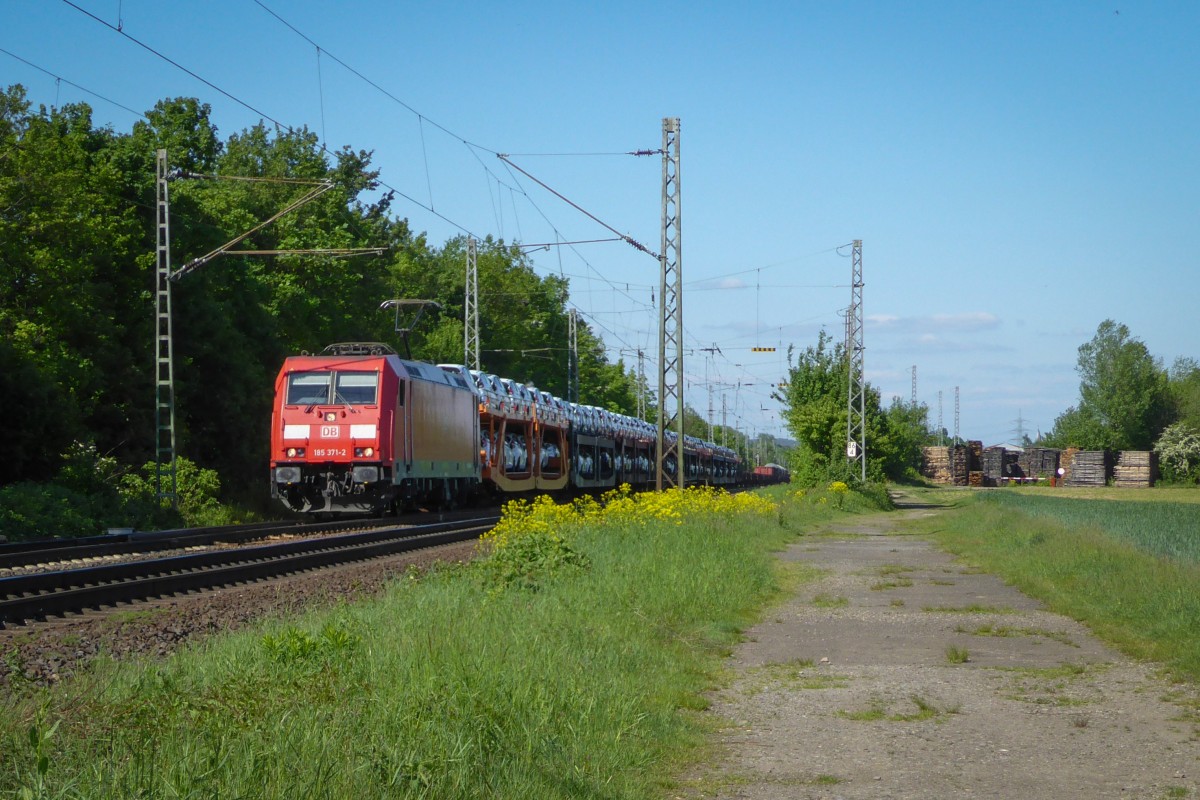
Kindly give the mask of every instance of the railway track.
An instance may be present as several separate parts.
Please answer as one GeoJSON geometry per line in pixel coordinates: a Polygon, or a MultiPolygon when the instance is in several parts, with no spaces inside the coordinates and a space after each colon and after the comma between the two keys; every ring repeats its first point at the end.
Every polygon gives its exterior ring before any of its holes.
{"type": "Polygon", "coordinates": [[[0,578],[0,627],[124,603],[230,585],[468,540],[490,529],[498,519],[495,515],[430,524],[393,526],[348,533],[335,532],[364,525],[360,522],[311,526],[283,525],[166,532],[138,537],[134,534],[119,541],[93,541],[59,544],[18,555],[19,547],[0,552],[0,557],[24,564],[62,562],[79,559],[261,539],[286,533],[293,535],[302,530],[306,537],[267,544],[227,547],[186,554],[86,567],[35,572],[0,578]],[[320,530],[325,535],[307,536],[320,530]]]}

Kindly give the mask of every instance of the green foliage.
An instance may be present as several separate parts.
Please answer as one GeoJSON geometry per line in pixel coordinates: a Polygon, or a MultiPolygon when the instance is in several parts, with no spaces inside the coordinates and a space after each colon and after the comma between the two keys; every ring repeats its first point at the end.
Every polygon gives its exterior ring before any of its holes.
{"type": "Polygon", "coordinates": [[[22,480],[31,481],[47,480],[53,475],[57,465],[57,455],[79,431],[72,404],[53,378],[36,365],[29,354],[20,350],[6,337],[0,337],[0,405],[11,415],[5,436],[5,457],[0,460],[0,485],[22,480]]]}
{"type": "Polygon", "coordinates": [[[344,625],[332,620],[325,623],[319,634],[315,635],[294,626],[289,626],[277,633],[267,633],[262,636],[262,645],[270,660],[283,667],[295,667],[318,668],[324,665],[341,662],[350,657],[362,641],[362,637],[344,625]]]}
{"type": "Polygon", "coordinates": [[[1153,447],[1160,457],[1160,468],[1165,479],[1169,481],[1196,483],[1200,478],[1200,432],[1189,423],[1180,422],[1167,427],[1153,447]]]}
{"type": "MultiPolygon", "coordinates": [[[[159,521],[175,518],[184,525],[201,527],[231,524],[237,521],[232,511],[219,502],[221,482],[215,470],[202,468],[190,460],[182,457],[176,457],[176,490],[178,514],[164,510],[160,512],[159,521]]],[[[154,462],[148,462],[141,468],[141,474],[131,473],[124,476],[120,483],[120,491],[123,499],[130,508],[144,509],[148,506],[158,506],[155,481],[157,470],[154,462]]]]}
{"type": "Polygon", "coordinates": [[[1077,369],[1080,375],[1080,403],[1061,414],[1047,440],[1054,446],[1077,446],[1085,449],[1148,450],[1172,418],[1174,411],[1166,372],[1141,341],[1131,336],[1128,327],[1106,319],[1099,326],[1093,339],[1079,347],[1077,369]]]}
{"type": "Polygon", "coordinates": [[[100,455],[94,445],[76,442],[61,458],[62,467],[51,483],[20,482],[0,487],[0,535],[13,541],[49,537],[77,537],[99,535],[109,527],[159,528],[166,527],[223,525],[238,521],[231,510],[219,502],[220,481],[215,471],[201,468],[190,460],[180,457],[176,465],[179,511],[162,506],[158,499],[155,484],[156,467],[153,462],[144,465],[141,474],[127,472],[113,457],[100,455]]]}
{"type": "Polygon", "coordinates": [[[506,546],[492,553],[482,568],[482,572],[487,582],[497,587],[509,587],[533,591],[541,589],[545,582],[558,576],[589,568],[589,560],[564,539],[554,535],[530,535],[517,538],[506,546]]]}
{"type": "MultiPolygon", "coordinates": [[[[804,486],[817,486],[836,480],[857,480],[862,476],[854,474],[845,456],[847,436],[848,363],[842,344],[833,344],[830,335],[821,330],[817,344],[802,351],[789,371],[786,388],[780,397],[784,404],[783,414],[790,432],[800,445],[791,455],[792,480],[804,486]]],[[[881,409],[879,391],[868,383],[864,393],[867,470],[869,480],[902,479],[921,465],[921,446],[926,438],[927,407],[905,403],[895,400],[886,412],[881,409]]]]}
{"type": "Polygon", "coordinates": [[[1169,373],[1169,386],[1175,409],[1177,421],[1185,423],[1195,430],[1200,430],[1200,362],[1193,358],[1181,357],[1176,359],[1169,373]]]}
{"type": "Polygon", "coordinates": [[[93,514],[91,499],[60,485],[23,482],[0,487],[0,535],[12,542],[49,536],[76,537],[97,535],[103,532],[102,523],[93,514]]]}
{"type": "MultiPolygon", "coordinates": [[[[379,187],[370,152],[346,147],[330,154],[308,129],[278,131],[259,124],[221,139],[208,105],[194,98],[162,99],[127,133],[96,127],[86,103],[33,110],[19,85],[0,92],[0,331],[0,401],[17,415],[0,470],[0,484],[50,480],[58,466],[54,456],[76,440],[90,441],[128,470],[154,456],[154,275],[157,240],[156,149],[166,149],[170,165],[193,174],[332,181],[334,189],[256,232],[237,247],[248,249],[382,248],[385,257],[220,256],[172,285],[177,449],[201,467],[216,471],[232,500],[260,499],[274,376],[286,355],[350,339],[398,343],[391,314],[376,311],[383,299],[419,298],[437,301],[443,309],[427,316],[412,336],[412,356],[437,362],[461,362],[465,239],[434,248],[391,214],[391,194],[368,201],[359,198],[379,187]]],[[[538,276],[519,248],[488,238],[478,250],[483,368],[566,395],[569,286],[564,278],[538,276]]],[[[170,186],[172,268],[213,251],[284,208],[310,189],[293,183],[207,180],[174,180],[170,186]]],[[[581,400],[627,414],[636,408],[636,381],[621,362],[608,363],[600,338],[582,321],[579,327],[581,400]]],[[[213,509],[190,509],[184,516],[213,516],[213,509]]]]}

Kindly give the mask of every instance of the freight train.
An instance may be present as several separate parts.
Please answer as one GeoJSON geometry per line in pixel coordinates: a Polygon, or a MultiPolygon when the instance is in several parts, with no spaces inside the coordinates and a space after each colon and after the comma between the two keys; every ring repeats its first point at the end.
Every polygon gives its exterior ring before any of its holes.
{"type": "MultiPolygon", "coordinates": [[[[655,484],[656,428],[648,422],[591,406],[570,403],[530,385],[457,365],[434,365],[401,358],[387,344],[345,343],[328,346],[321,354],[287,358],[276,379],[271,438],[271,493],[288,508],[296,512],[334,514],[396,513],[421,507],[446,508],[488,497],[604,490],[627,483],[641,490],[655,484]]],[[[728,487],[780,479],[750,472],[732,449],[684,436],[684,482],[728,487]]],[[[674,480],[680,467],[672,458],[664,466],[674,480]]]]}

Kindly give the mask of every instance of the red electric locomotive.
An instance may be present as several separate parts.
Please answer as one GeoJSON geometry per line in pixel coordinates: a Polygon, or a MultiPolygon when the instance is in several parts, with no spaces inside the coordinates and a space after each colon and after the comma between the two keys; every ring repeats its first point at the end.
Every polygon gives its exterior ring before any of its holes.
{"type": "MultiPolygon", "coordinates": [[[[526,384],[456,365],[434,365],[402,359],[386,344],[350,343],[329,346],[321,355],[287,358],[277,378],[271,442],[272,495],[293,511],[317,513],[383,513],[419,506],[445,507],[482,495],[509,495],[539,492],[603,491],[626,483],[643,490],[653,487],[656,444],[655,428],[647,422],[591,406],[570,403],[526,384]]],[[[687,435],[684,441],[682,465],[669,457],[664,469],[673,477],[682,466],[686,483],[733,486],[747,478],[740,458],[731,450],[687,435]]]]}
{"type": "Polygon", "coordinates": [[[305,512],[379,513],[417,504],[448,505],[471,495],[481,482],[476,394],[465,378],[432,365],[401,359],[390,347],[380,344],[349,343],[328,346],[320,355],[287,358],[278,376],[272,420],[271,449],[272,494],[290,509],[305,512]]]}

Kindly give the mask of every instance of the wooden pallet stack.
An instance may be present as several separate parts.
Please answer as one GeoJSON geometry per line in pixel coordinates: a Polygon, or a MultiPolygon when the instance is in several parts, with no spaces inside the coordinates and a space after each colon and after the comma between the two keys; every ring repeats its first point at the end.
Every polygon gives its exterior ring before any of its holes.
{"type": "Polygon", "coordinates": [[[1148,487],[1153,486],[1158,476],[1157,454],[1151,451],[1121,451],[1114,472],[1114,485],[1121,487],[1148,487]]]}
{"type": "MultiPolygon", "coordinates": [[[[970,446],[966,444],[923,448],[923,454],[921,475],[936,483],[964,486],[969,485],[970,472],[979,470],[978,463],[972,461],[972,451],[970,446]]],[[[983,450],[980,442],[979,451],[983,450]]]]}
{"type": "Polygon", "coordinates": [[[969,486],[969,474],[971,470],[970,458],[972,453],[967,445],[956,445],[950,448],[950,462],[952,482],[957,486],[969,486]]]}
{"type": "Polygon", "coordinates": [[[1067,486],[1105,486],[1112,473],[1112,459],[1109,451],[1079,451],[1074,455],[1069,475],[1065,480],[1067,486]]]}
{"type": "Polygon", "coordinates": [[[921,475],[936,483],[948,484],[953,482],[950,459],[950,448],[943,446],[923,447],[923,453],[921,475]]]}
{"type": "Polygon", "coordinates": [[[1004,469],[1005,465],[1006,447],[995,446],[984,449],[981,455],[981,468],[986,480],[990,481],[992,485],[996,485],[1006,474],[1004,469]]]}
{"type": "Polygon", "coordinates": [[[982,461],[983,445],[982,441],[976,440],[971,440],[966,443],[969,455],[968,471],[982,471],[982,461]]]}
{"type": "Polygon", "coordinates": [[[1064,470],[1061,479],[1061,485],[1067,485],[1070,479],[1075,455],[1079,452],[1079,448],[1069,447],[1061,451],[1060,456],[1060,468],[1064,470]]]}
{"type": "Polygon", "coordinates": [[[1056,475],[1060,464],[1060,451],[1052,448],[1029,448],[1022,453],[1019,462],[1025,477],[1041,477],[1046,478],[1056,475]]]}

